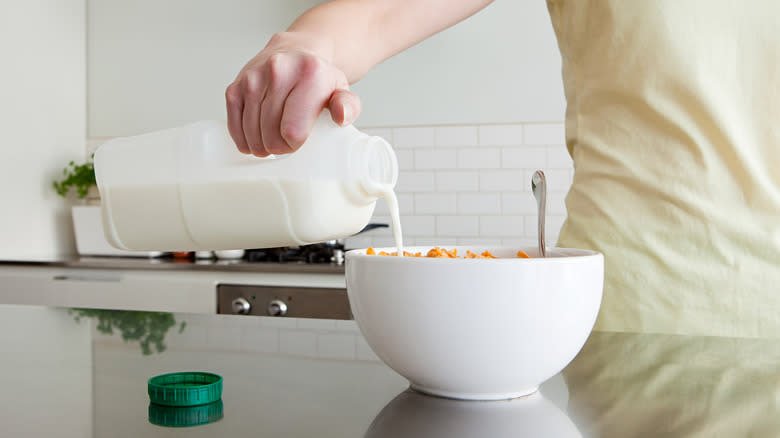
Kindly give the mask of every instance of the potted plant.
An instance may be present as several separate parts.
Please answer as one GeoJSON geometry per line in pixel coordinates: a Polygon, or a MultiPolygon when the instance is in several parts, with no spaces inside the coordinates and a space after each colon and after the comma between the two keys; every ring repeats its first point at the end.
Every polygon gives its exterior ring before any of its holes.
{"type": "Polygon", "coordinates": [[[136,252],[120,250],[111,246],[105,238],[101,213],[100,196],[97,186],[93,161],[92,160],[79,164],[71,160],[64,169],[62,178],[53,182],[54,190],[66,200],[73,191],[77,199],[84,200],[84,205],[72,205],[72,214],[77,251],[80,255],[91,256],[137,256],[154,257],[164,254],[160,252],[136,252]]]}
{"type": "Polygon", "coordinates": [[[53,181],[53,187],[60,196],[67,197],[71,189],[75,190],[77,197],[86,200],[87,205],[99,205],[100,201],[100,196],[97,187],[93,162],[89,161],[81,164],[77,164],[71,160],[68,165],[63,170],[63,178],[58,181],[53,181]]]}

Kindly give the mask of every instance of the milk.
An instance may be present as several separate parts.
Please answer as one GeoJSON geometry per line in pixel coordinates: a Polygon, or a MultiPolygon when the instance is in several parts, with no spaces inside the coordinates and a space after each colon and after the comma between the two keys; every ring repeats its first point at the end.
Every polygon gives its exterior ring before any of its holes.
{"type": "Polygon", "coordinates": [[[397,197],[391,187],[382,193],[382,195],[387,203],[391,218],[391,221],[395,244],[397,249],[397,256],[403,256],[403,243],[399,209],[397,197]]]}
{"type": "Polygon", "coordinates": [[[122,249],[133,248],[155,248],[159,251],[186,251],[197,246],[184,223],[184,219],[180,207],[179,189],[177,184],[148,184],[150,185],[106,186],[100,190],[105,237],[112,246],[122,249]]]}
{"type": "Polygon", "coordinates": [[[224,122],[208,121],[134,137],[114,139],[102,145],[95,154],[96,179],[102,196],[104,228],[107,240],[117,248],[129,250],[181,251],[200,251],[293,246],[339,239],[357,233],[369,223],[378,197],[386,197],[390,206],[397,246],[402,249],[397,202],[393,190],[398,175],[397,162],[392,148],[381,138],[368,136],[351,126],[339,127],[325,111],[317,121],[307,141],[294,153],[262,158],[240,154],[230,137],[224,122]]]}
{"type": "Polygon", "coordinates": [[[264,248],[307,244],[336,239],[359,232],[371,218],[375,205],[374,201],[357,206],[345,195],[345,184],[332,181],[306,181],[282,180],[269,178],[250,181],[236,181],[171,185],[112,187],[105,191],[104,204],[115,218],[114,227],[122,245],[130,241],[135,248],[167,248],[171,251],[219,250],[241,248],[264,248]],[[178,199],[174,205],[166,204],[174,195],[178,199]]]}

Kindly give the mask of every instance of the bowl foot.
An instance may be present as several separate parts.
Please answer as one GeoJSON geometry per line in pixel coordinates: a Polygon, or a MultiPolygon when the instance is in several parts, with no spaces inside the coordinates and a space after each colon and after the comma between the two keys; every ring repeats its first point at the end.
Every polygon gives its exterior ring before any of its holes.
{"type": "Polygon", "coordinates": [[[483,401],[508,400],[531,395],[538,391],[538,386],[513,392],[491,393],[469,393],[455,392],[429,388],[412,383],[410,383],[410,388],[421,393],[437,397],[460,400],[483,401]]]}

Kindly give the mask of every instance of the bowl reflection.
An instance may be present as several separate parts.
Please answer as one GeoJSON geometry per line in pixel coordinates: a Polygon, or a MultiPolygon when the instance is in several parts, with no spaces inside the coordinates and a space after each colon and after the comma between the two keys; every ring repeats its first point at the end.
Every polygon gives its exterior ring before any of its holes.
{"type": "Polygon", "coordinates": [[[410,389],[401,393],[388,403],[376,417],[365,434],[365,438],[439,438],[482,437],[498,438],[509,437],[548,437],[565,438],[582,437],[582,435],[568,416],[559,408],[539,392],[523,397],[510,400],[492,401],[470,401],[440,398],[426,395],[410,389]]]}

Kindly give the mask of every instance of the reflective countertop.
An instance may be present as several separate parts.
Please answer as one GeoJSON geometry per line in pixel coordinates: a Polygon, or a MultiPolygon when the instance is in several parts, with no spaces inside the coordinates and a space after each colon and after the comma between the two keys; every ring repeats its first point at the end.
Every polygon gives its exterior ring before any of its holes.
{"type": "Polygon", "coordinates": [[[238,316],[177,314],[53,308],[33,306],[0,306],[0,435],[19,437],[138,437],[177,436],[204,437],[510,437],[780,437],[780,339],[751,339],[653,334],[594,332],[573,362],[531,396],[498,402],[467,402],[430,397],[408,390],[408,383],[373,355],[352,321],[302,320],[238,316]],[[146,381],[155,375],[179,371],[210,371],[224,377],[222,401],[205,409],[173,412],[149,404],[146,381]]]}

